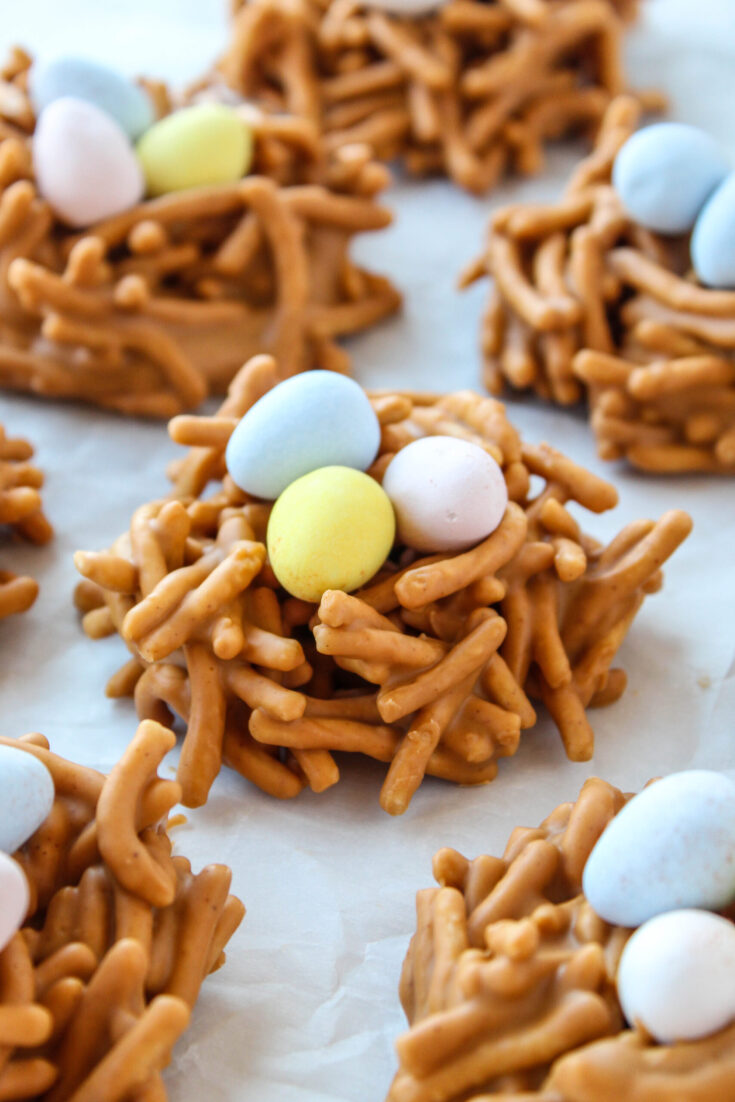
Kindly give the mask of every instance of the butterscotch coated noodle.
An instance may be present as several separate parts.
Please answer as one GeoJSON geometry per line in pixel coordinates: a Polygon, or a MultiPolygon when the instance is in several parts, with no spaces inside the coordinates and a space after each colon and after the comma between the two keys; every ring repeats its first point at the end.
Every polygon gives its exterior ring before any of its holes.
{"type": "Polygon", "coordinates": [[[354,594],[328,590],[317,607],[281,591],[266,559],[265,533],[271,506],[239,491],[225,471],[224,447],[240,418],[279,378],[273,359],[259,355],[241,370],[217,416],[177,416],[168,427],[173,440],[191,448],[170,470],[174,488],[168,498],[141,505],[126,532],[105,552],[78,552],[74,560],[84,578],[76,592],[85,630],[93,639],[119,632],[132,657],[108,684],[109,696],[134,695],[139,716],[170,725],[175,714],[187,723],[178,774],[186,805],[202,805],[223,762],[277,798],[294,797],[305,785],[320,792],[340,779],[333,751],[364,754],[388,765],[380,804],[393,815],[403,812],[426,774],[465,784],[483,784],[495,778],[499,758],[514,755],[523,731],[535,725],[539,701],[549,710],[572,760],[588,760],[594,748],[587,708],[615,701],[625,689],[626,677],[611,663],[646,594],[661,587],[661,565],[688,534],[692,521],[680,510],[630,524],[606,547],[584,534],[567,506],[572,502],[593,513],[605,512],[618,502],[615,488],[546,445],[523,444],[500,403],[468,391],[442,396],[380,392],[369,395],[382,427],[380,452],[370,472],[379,479],[396,451],[423,435],[447,434],[477,443],[496,458],[504,472],[511,502],[496,532],[465,552],[422,557],[400,545],[369,585],[354,594]],[[542,486],[531,491],[532,475],[542,486]]]}
{"type": "MultiPolygon", "coordinates": [[[[39,545],[47,543],[53,537],[53,529],[43,513],[40,491],[44,481],[42,472],[32,462],[34,450],[29,442],[21,438],[11,439],[0,424],[0,533],[4,530],[25,541],[39,545]]],[[[17,575],[7,570],[0,569],[0,619],[12,614],[26,611],[34,602],[38,593],[38,585],[32,577],[17,575]]]]}
{"type": "Polygon", "coordinates": [[[585,782],[576,803],[561,804],[537,829],[518,828],[512,833],[502,858],[484,855],[470,861],[452,849],[443,849],[434,857],[434,874],[439,887],[418,892],[416,900],[417,926],[403,967],[399,995],[410,1026],[396,1041],[399,1068],[386,1102],[620,1102],[627,1098],[651,1102],[731,1102],[735,1077],[735,1025],[702,1040],[663,1045],[654,1043],[643,1031],[626,1028],[616,992],[615,979],[618,962],[631,930],[606,924],[592,909],[582,892],[582,872],[601,831],[623,806],[627,796],[596,777],[585,782]]]}
{"type": "Polygon", "coordinates": [[[248,98],[308,119],[323,133],[327,149],[336,150],[357,141],[369,143],[380,160],[401,158],[409,172],[419,175],[442,173],[473,192],[486,192],[507,172],[535,173],[542,167],[544,142],[573,131],[594,132],[610,99],[625,89],[620,52],[625,20],[635,16],[637,0],[494,0],[451,0],[436,11],[402,18],[357,0],[232,0],[233,20],[229,46],[218,67],[229,85],[248,98]]]}
{"type": "Polygon", "coordinates": [[[625,458],[640,469],[657,472],[703,471],[735,474],[735,293],[700,287],[690,270],[688,239],[659,236],[630,221],[610,182],[615,155],[639,123],[640,107],[634,100],[622,96],[611,104],[601,129],[596,150],[578,167],[560,203],[539,206],[517,205],[502,209],[493,216],[485,254],[466,274],[466,282],[488,273],[494,281],[482,331],[486,386],[495,394],[506,384],[518,389],[532,388],[541,396],[566,406],[586,396],[601,457],[609,459],[625,458]]]}
{"type": "MultiPolygon", "coordinates": [[[[315,129],[306,119],[270,114],[247,103],[234,107],[254,130],[255,156],[252,174],[235,183],[178,192],[144,202],[81,233],[61,225],[34,186],[30,147],[35,120],[26,90],[32,59],[15,49],[0,75],[0,220],[0,386],[58,398],[79,398],[122,413],[164,418],[199,405],[208,392],[222,393],[244,360],[258,350],[275,352],[284,376],[316,366],[348,371],[350,359],[336,340],[365,328],[398,308],[400,297],[389,281],[356,265],[349,255],[354,234],[382,229],[391,217],[375,200],[389,178],[362,144],[325,154],[315,129]]],[[[231,95],[212,79],[191,89],[188,100],[231,95]]],[[[162,85],[153,89],[160,114],[175,107],[162,85]]]]}
{"type": "Polygon", "coordinates": [[[32,901],[23,927],[0,954],[0,1098],[7,1102],[165,1102],[167,1094],[161,1074],[170,1061],[174,1044],[186,1029],[203,980],[224,962],[224,947],[242,920],[245,908],[229,891],[230,869],[213,864],[194,875],[186,858],[173,855],[167,828],[168,813],[181,797],[178,783],[158,777],[156,769],[175,740],[171,731],[153,722],[142,722],[126,753],[108,777],[55,755],[42,735],[28,735],[18,740],[0,738],[0,745],[18,747],[40,759],[48,768],[55,784],[55,802],[48,818],[14,856],[28,877],[32,901]]]}

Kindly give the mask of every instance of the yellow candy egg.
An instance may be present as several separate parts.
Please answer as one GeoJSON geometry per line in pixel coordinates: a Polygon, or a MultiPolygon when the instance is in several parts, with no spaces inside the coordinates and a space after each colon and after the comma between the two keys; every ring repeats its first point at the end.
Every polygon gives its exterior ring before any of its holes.
{"type": "Polygon", "coordinates": [[[137,151],[143,170],[149,195],[158,195],[196,187],[234,182],[246,174],[251,165],[253,148],[252,132],[232,108],[220,104],[204,103],[176,111],[160,120],[147,130],[137,144],[137,151]]]}
{"type": "Polygon", "coordinates": [[[379,483],[359,470],[338,466],[331,466],[315,470],[294,481],[281,493],[272,510],[267,531],[267,547],[271,566],[281,585],[291,594],[306,601],[318,602],[326,590],[335,588],[350,592],[367,583],[385,562],[394,542],[395,520],[392,505],[379,483]]]}

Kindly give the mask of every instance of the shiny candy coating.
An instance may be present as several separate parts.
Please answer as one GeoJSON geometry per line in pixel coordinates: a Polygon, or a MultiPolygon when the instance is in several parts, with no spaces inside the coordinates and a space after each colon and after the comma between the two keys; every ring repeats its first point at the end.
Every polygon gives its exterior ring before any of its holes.
{"type": "Polygon", "coordinates": [[[690,231],[704,203],[729,172],[729,163],[718,143],[707,133],[689,125],[671,122],[656,124],[642,129],[629,138],[616,157],[613,170],[613,183],[629,215],[643,227],[662,233],[674,235],[690,231]]]}
{"type": "Polygon", "coordinates": [[[137,150],[145,176],[147,192],[154,196],[187,189],[235,182],[248,172],[252,160],[253,140],[251,130],[231,107],[215,103],[203,103],[178,110],[154,124],[138,142],[137,150]]]}
{"type": "Polygon", "coordinates": [[[49,815],[53,806],[55,791],[54,782],[46,766],[33,755],[21,749],[0,744],[0,851],[12,853],[28,840],[49,815]]]}
{"type": "Polygon", "coordinates": [[[632,927],[637,926],[658,914],[680,908],[720,910],[735,901],[735,784],[722,773],[695,770],[672,774],[652,784],[627,803],[606,828],[591,853],[584,870],[583,889],[594,910],[609,923],[632,927]]]}
{"type": "Polygon", "coordinates": [[[131,140],[135,140],[153,123],[155,118],[152,104],[146,93],[124,75],[105,65],[83,58],[68,56],[35,63],[30,72],[30,95],[37,115],[53,102],[64,97],[71,97],[89,102],[114,119],[131,140]]]}
{"type": "Polygon", "coordinates": [[[501,468],[486,451],[474,443],[447,436],[427,436],[402,448],[388,466],[383,481],[383,487],[395,507],[399,540],[415,550],[431,552],[462,550],[476,544],[493,532],[501,521],[508,503],[507,489],[501,468]]]}
{"type": "Polygon", "coordinates": [[[735,925],[726,918],[696,909],[684,909],[658,915],[639,928],[626,944],[618,969],[617,984],[618,994],[625,1017],[631,1025],[640,1024],[659,1042],[666,1043],[699,1039],[717,1033],[735,1019],[735,925]]]}
{"type": "Polygon", "coordinates": [[[382,566],[392,547],[395,531],[394,513],[389,500],[379,484],[368,475],[350,468],[332,466],[313,471],[294,482],[280,495],[272,510],[267,531],[267,546],[270,563],[279,582],[292,595],[307,601],[318,602],[327,589],[338,589],[351,592],[368,582],[382,566]]]}
{"type": "Polygon", "coordinates": [[[0,953],[21,926],[28,910],[30,899],[29,886],[25,875],[19,864],[10,856],[0,851],[0,953]]]}
{"type": "Polygon", "coordinates": [[[38,121],[33,139],[33,161],[39,192],[50,204],[60,219],[77,228],[86,227],[132,207],[142,198],[144,187],[142,172],[134,151],[125,133],[112,118],[93,104],[83,100],[66,97],[54,101],[43,112],[38,121]]]}
{"type": "Polygon", "coordinates": [[[691,241],[691,256],[696,275],[701,282],[710,287],[720,289],[735,289],[735,173],[731,173],[712,194],[701,211],[695,225],[691,241]]]}
{"type": "Polygon", "coordinates": [[[305,474],[322,467],[339,466],[365,470],[376,457],[380,441],[380,425],[364,390],[353,380],[332,371],[314,370],[297,375],[278,384],[250,408],[234,430],[226,449],[226,461],[229,474],[240,488],[257,497],[273,500],[291,483],[305,474]]]}

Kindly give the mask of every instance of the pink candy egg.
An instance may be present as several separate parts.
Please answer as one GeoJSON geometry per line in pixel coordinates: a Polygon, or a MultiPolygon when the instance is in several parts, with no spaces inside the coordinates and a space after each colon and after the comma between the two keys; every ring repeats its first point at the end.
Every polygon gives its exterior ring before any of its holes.
{"type": "Polygon", "coordinates": [[[25,875],[19,864],[11,857],[0,850],[0,952],[5,948],[22,924],[27,913],[30,899],[29,886],[25,875]]]}
{"type": "Polygon", "coordinates": [[[503,517],[508,501],[507,490],[501,467],[481,446],[450,436],[429,436],[418,440],[400,450],[388,466],[382,484],[395,509],[399,539],[409,547],[426,552],[455,551],[467,548],[483,540],[497,528],[503,517]]]}

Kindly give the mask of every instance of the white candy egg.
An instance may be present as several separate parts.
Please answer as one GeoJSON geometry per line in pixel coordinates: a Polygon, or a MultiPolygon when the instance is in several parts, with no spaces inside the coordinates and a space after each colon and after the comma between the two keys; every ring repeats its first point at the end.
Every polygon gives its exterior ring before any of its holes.
{"type": "Polygon", "coordinates": [[[436,552],[461,550],[480,542],[496,529],[502,520],[508,501],[507,489],[501,468],[494,459],[478,445],[450,436],[428,436],[415,441],[400,450],[386,469],[382,485],[395,508],[399,540],[418,551],[436,552]]]}
{"type": "Polygon", "coordinates": [[[693,126],[673,122],[653,125],[640,130],[625,143],[616,157],[613,169],[613,183],[629,215],[644,227],[665,234],[681,234],[691,229],[704,203],[729,172],[729,164],[724,152],[713,137],[693,126]]]}
{"type": "Polygon", "coordinates": [[[731,173],[720,185],[710,197],[701,211],[695,225],[691,241],[691,257],[696,274],[701,282],[711,287],[721,289],[735,289],[735,173],[731,173]]]}
{"type": "Polygon", "coordinates": [[[0,851],[11,854],[28,839],[46,819],[53,807],[55,792],[54,782],[46,766],[32,754],[26,751],[5,745],[0,745],[0,851]]]}
{"type": "Polygon", "coordinates": [[[23,923],[29,906],[30,896],[28,883],[25,875],[19,864],[7,854],[0,852],[0,953],[2,951],[23,923]]]}
{"type": "Polygon", "coordinates": [[[642,1025],[657,1041],[664,1043],[693,1040],[711,1035],[722,1029],[735,1019],[735,925],[726,919],[706,911],[686,909],[658,915],[647,922],[634,933],[626,945],[619,964],[617,986],[621,1006],[629,1025],[642,1025]]]}
{"type": "Polygon", "coordinates": [[[41,113],[33,139],[33,161],[39,191],[48,201],[60,219],[75,227],[85,227],[130,208],[142,198],[144,189],[143,173],[134,151],[125,133],[111,117],[90,102],[66,96],[54,101],[41,113]]]}
{"type": "Polygon", "coordinates": [[[226,462],[229,474],[239,487],[250,494],[267,499],[276,499],[290,483],[310,472],[323,467],[340,466],[364,471],[374,460],[380,444],[380,426],[376,415],[363,389],[352,379],[331,371],[315,370],[297,375],[282,382],[269,391],[248,410],[236,427],[226,448],[226,462]]]}
{"type": "Polygon", "coordinates": [[[735,900],[735,784],[724,775],[702,769],[673,774],[652,784],[627,803],[607,826],[588,858],[583,875],[583,890],[594,910],[608,922],[632,928],[663,912],[692,907],[720,911],[735,900]]]}

